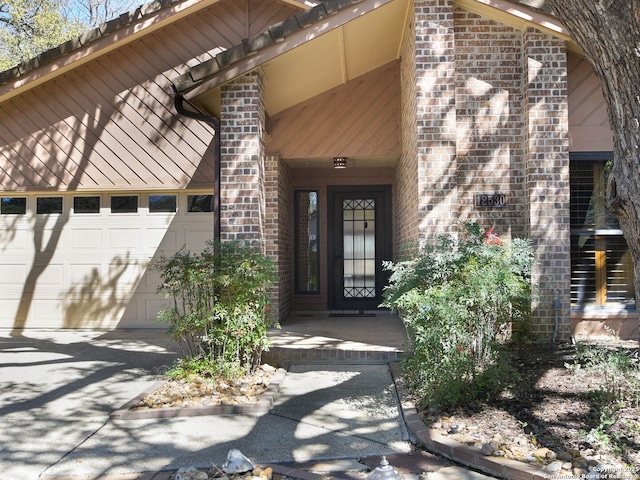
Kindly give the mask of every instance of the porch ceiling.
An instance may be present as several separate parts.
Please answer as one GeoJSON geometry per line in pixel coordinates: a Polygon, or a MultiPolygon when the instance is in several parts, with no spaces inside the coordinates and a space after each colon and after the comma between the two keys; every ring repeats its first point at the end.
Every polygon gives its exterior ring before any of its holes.
{"type": "MultiPolygon", "coordinates": [[[[264,63],[259,67],[263,73],[265,85],[265,98],[267,114],[272,116],[286,109],[367,73],[400,57],[400,50],[404,28],[409,6],[409,0],[394,0],[357,17],[341,26],[330,30],[307,41],[264,63]]],[[[212,88],[192,98],[193,102],[214,113],[219,113],[219,88],[212,88]]]]}

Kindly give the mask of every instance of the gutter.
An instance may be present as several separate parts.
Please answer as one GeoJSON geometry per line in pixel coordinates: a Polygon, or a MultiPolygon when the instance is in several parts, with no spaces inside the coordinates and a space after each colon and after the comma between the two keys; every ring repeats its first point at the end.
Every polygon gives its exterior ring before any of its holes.
{"type": "Polygon", "coordinates": [[[179,92],[174,84],[171,84],[171,88],[168,93],[173,97],[175,108],[178,114],[203,122],[207,123],[213,127],[214,131],[214,192],[213,201],[214,223],[214,240],[220,240],[221,227],[220,222],[221,217],[220,212],[221,197],[220,193],[221,181],[221,154],[220,131],[220,121],[217,117],[200,112],[196,107],[185,99],[183,95],[179,92]],[[184,102],[187,102],[194,110],[187,109],[184,102]]]}

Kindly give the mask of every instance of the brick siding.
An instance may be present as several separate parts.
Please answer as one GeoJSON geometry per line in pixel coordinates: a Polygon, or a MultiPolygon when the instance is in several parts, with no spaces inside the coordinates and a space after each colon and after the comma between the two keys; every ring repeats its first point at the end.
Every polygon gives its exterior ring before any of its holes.
{"type": "Polygon", "coordinates": [[[264,142],[265,120],[265,110],[263,94],[263,83],[259,74],[253,73],[239,78],[222,87],[221,102],[221,240],[231,240],[244,239],[263,246],[264,233],[265,201],[264,187],[265,183],[265,149],[264,142]]]}
{"type": "Polygon", "coordinates": [[[418,192],[419,237],[421,241],[431,239],[435,234],[456,233],[458,212],[457,205],[456,117],[455,104],[455,49],[453,0],[416,0],[414,4],[416,72],[418,192]]]}
{"type": "Polygon", "coordinates": [[[568,115],[566,48],[564,42],[528,27],[523,33],[523,61],[524,79],[526,184],[528,211],[528,235],[534,242],[537,263],[533,273],[533,280],[537,287],[536,297],[533,306],[533,333],[549,339],[555,330],[555,312],[552,301],[556,295],[564,301],[558,314],[559,326],[559,338],[566,338],[570,333],[570,275],[569,166],[568,115]]]}
{"type": "Polygon", "coordinates": [[[417,97],[415,87],[416,81],[415,32],[411,18],[403,36],[402,53],[402,59],[400,68],[401,94],[401,131],[402,153],[395,170],[394,207],[394,234],[395,258],[402,258],[418,240],[418,185],[416,181],[417,175],[417,97]]]}
{"type": "Polygon", "coordinates": [[[521,60],[522,36],[520,31],[458,8],[455,13],[456,68],[457,178],[460,221],[473,221],[486,228],[494,225],[500,235],[507,238],[525,236],[524,211],[526,207],[524,192],[523,133],[522,64],[521,60]],[[475,206],[475,195],[500,193],[506,195],[506,205],[500,208],[475,206]]]}
{"type": "Polygon", "coordinates": [[[272,313],[276,319],[282,319],[291,313],[293,304],[293,259],[292,254],[293,246],[290,231],[293,220],[293,201],[290,168],[280,160],[279,155],[267,155],[265,163],[266,190],[265,248],[266,254],[272,258],[275,263],[278,276],[277,283],[273,291],[273,308],[272,313]]]}

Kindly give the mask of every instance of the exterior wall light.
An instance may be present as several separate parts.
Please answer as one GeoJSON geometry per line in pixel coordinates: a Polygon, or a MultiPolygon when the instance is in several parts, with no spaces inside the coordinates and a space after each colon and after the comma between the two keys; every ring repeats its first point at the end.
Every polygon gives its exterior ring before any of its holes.
{"type": "Polygon", "coordinates": [[[333,167],[336,169],[343,169],[347,167],[347,157],[334,157],[333,160],[333,167]]]}

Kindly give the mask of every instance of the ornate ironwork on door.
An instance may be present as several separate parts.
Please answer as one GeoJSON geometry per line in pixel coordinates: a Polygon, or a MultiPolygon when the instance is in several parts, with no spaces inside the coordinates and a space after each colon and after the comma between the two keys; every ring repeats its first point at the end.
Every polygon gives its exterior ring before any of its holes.
{"type": "Polygon", "coordinates": [[[343,272],[344,277],[343,288],[343,294],[345,298],[376,298],[376,216],[375,199],[371,198],[345,199],[342,204],[343,242],[343,272]]]}

